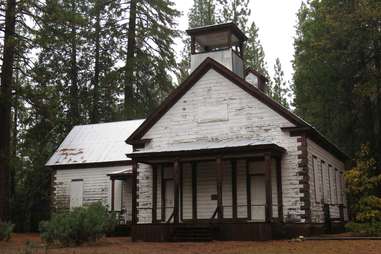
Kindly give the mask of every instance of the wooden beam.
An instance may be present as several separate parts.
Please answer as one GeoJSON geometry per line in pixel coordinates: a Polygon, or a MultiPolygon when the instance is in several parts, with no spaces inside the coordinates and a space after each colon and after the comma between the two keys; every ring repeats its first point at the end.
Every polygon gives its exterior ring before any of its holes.
{"type": "Polygon", "coordinates": [[[271,222],[272,220],[272,194],[271,175],[271,163],[271,154],[265,154],[265,180],[266,200],[266,222],[271,222]]]}
{"type": "Polygon", "coordinates": [[[279,158],[277,158],[276,163],[276,169],[277,185],[278,209],[278,217],[280,222],[283,222],[284,218],[283,217],[283,203],[282,180],[282,176],[281,163],[281,159],[279,158]]]}
{"type": "Polygon", "coordinates": [[[152,223],[156,223],[157,219],[157,165],[153,165],[152,168],[152,223]]]}
{"type": "Polygon", "coordinates": [[[197,162],[193,161],[195,162],[192,162],[192,220],[195,222],[197,219],[197,162]]]}
{"type": "Polygon", "coordinates": [[[111,211],[114,211],[115,203],[115,179],[112,179],[111,192],[111,211]]]}
{"type": "Polygon", "coordinates": [[[232,207],[233,219],[236,220],[237,218],[237,160],[233,159],[232,161],[231,159],[232,179],[232,207]]]}
{"type": "Polygon", "coordinates": [[[138,207],[137,196],[137,162],[134,160],[133,159],[132,166],[132,224],[137,224],[138,220],[138,207]]]}
{"type": "Polygon", "coordinates": [[[179,174],[180,168],[180,164],[178,159],[177,158],[174,162],[173,166],[174,174],[174,223],[177,224],[179,223],[179,188],[180,172],[179,174]]]}
{"type": "Polygon", "coordinates": [[[223,206],[222,193],[223,175],[223,170],[222,159],[219,155],[216,159],[217,169],[217,203],[218,211],[217,216],[218,214],[218,220],[223,220],[223,206]]]}
{"type": "Polygon", "coordinates": [[[247,216],[248,220],[251,220],[252,215],[251,212],[251,178],[249,170],[249,164],[250,162],[247,158],[246,163],[246,184],[247,208],[247,216]]]}

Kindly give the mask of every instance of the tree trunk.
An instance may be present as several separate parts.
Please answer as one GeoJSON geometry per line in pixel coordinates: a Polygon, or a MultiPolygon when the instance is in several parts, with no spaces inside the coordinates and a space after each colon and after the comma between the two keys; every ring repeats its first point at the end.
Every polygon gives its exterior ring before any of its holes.
{"type": "Polygon", "coordinates": [[[4,44],[3,53],[3,61],[1,71],[0,103],[0,182],[0,220],[9,220],[9,184],[10,150],[11,115],[12,80],[13,78],[13,67],[15,55],[16,41],[15,33],[16,15],[16,0],[7,0],[5,19],[4,44]]]}
{"type": "Polygon", "coordinates": [[[97,1],[95,6],[96,10],[95,36],[95,56],[94,54],[95,62],[94,70],[93,85],[93,93],[92,104],[91,121],[92,123],[96,123],[100,121],[99,112],[99,86],[100,64],[100,60],[99,62],[100,54],[100,31],[101,33],[100,20],[101,9],[102,7],[100,1],[97,1]]]}
{"type": "Polygon", "coordinates": [[[130,10],[129,23],[128,38],[126,66],[124,94],[125,99],[124,104],[124,119],[130,119],[134,117],[133,106],[133,101],[134,97],[133,93],[134,89],[134,71],[135,63],[136,39],[136,10],[137,0],[130,0],[130,10]]]}
{"type": "MultiPolygon", "coordinates": [[[[79,93],[78,84],[78,76],[77,57],[76,59],[77,53],[77,48],[76,33],[77,31],[75,21],[72,20],[71,29],[71,36],[72,34],[71,41],[71,62],[70,79],[71,83],[70,90],[70,103],[69,116],[69,120],[71,127],[79,123],[80,122],[79,105],[79,96],[78,91],[79,93]]],[[[72,9],[73,15],[76,11],[76,8],[75,1],[72,1],[72,9]]]]}

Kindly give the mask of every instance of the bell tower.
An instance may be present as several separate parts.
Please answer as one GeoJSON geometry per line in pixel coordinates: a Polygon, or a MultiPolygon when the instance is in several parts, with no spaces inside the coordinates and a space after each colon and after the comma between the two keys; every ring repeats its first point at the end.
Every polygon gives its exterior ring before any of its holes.
{"type": "Polygon", "coordinates": [[[191,71],[193,71],[208,57],[209,57],[222,64],[242,78],[244,78],[244,66],[243,57],[244,43],[247,39],[244,33],[233,23],[225,23],[216,25],[206,26],[190,29],[186,31],[191,38],[191,71]]]}

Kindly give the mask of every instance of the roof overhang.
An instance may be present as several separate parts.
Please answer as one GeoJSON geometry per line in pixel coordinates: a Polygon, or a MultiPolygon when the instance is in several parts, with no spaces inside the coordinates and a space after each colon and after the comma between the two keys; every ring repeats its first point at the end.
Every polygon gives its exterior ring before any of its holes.
{"type": "Polygon", "coordinates": [[[121,166],[132,165],[132,161],[129,159],[126,160],[118,161],[94,162],[92,164],[91,162],[87,163],[63,164],[49,165],[45,165],[49,168],[54,169],[52,170],[70,169],[74,169],[93,168],[106,167],[121,166]]]}
{"type": "Polygon", "coordinates": [[[206,34],[217,34],[227,32],[229,32],[234,36],[240,41],[245,41],[248,39],[245,34],[241,31],[235,23],[231,22],[230,23],[226,23],[214,25],[198,27],[186,30],[186,31],[188,35],[197,37],[202,36],[206,34]]]}
{"type": "Polygon", "coordinates": [[[129,168],[121,170],[112,172],[106,175],[108,176],[113,180],[124,180],[128,177],[132,176],[132,168],[129,168]]]}
{"type": "Polygon", "coordinates": [[[350,157],[343,152],[325,137],[318,131],[315,129],[311,127],[284,127],[283,126],[282,131],[286,131],[290,133],[291,136],[299,136],[305,134],[309,138],[331,153],[344,162],[348,161],[350,157]]]}
{"type": "Polygon", "coordinates": [[[236,158],[245,157],[246,154],[257,154],[259,155],[270,154],[275,157],[280,157],[286,150],[282,147],[275,144],[261,144],[257,145],[250,145],[230,147],[212,148],[203,149],[187,150],[163,151],[159,151],[135,152],[126,155],[134,160],[142,162],[146,162],[158,160],[165,161],[173,161],[174,158],[184,161],[191,160],[196,157],[201,160],[204,158],[216,157],[216,156],[224,158],[236,158]]]}

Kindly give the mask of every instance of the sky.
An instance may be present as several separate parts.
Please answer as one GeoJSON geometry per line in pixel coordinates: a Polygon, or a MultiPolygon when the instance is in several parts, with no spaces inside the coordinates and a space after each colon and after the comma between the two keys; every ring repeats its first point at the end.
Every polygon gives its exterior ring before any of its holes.
{"type": "MultiPolygon", "coordinates": [[[[251,0],[249,6],[251,10],[251,16],[249,22],[254,21],[259,29],[259,38],[264,49],[265,53],[265,59],[267,64],[267,68],[271,76],[273,75],[273,68],[276,58],[279,57],[286,79],[291,81],[293,72],[292,66],[293,54],[294,54],[293,39],[295,35],[295,28],[297,21],[296,14],[301,4],[302,0],[251,0]]],[[[184,31],[188,28],[187,19],[187,15],[193,3],[193,0],[173,0],[175,3],[178,10],[182,12],[183,15],[178,19],[179,29],[184,31]]],[[[178,53],[182,47],[180,40],[179,40],[176,47],[178,53]]]]}

